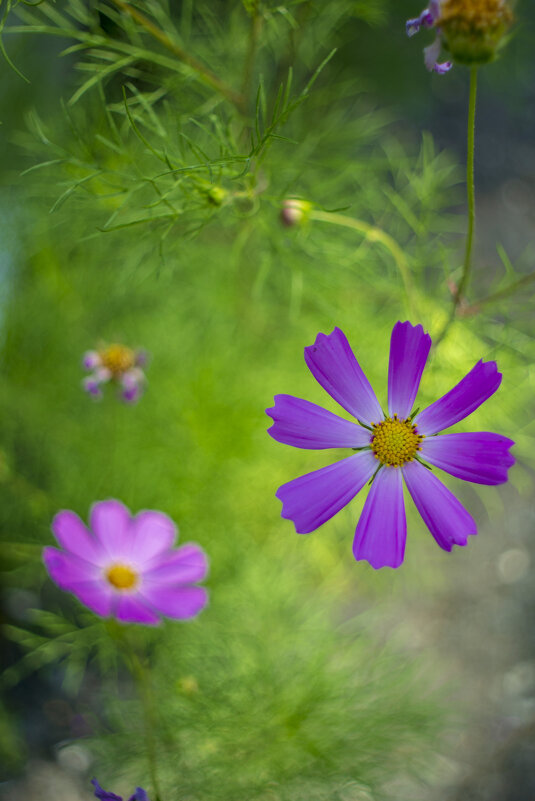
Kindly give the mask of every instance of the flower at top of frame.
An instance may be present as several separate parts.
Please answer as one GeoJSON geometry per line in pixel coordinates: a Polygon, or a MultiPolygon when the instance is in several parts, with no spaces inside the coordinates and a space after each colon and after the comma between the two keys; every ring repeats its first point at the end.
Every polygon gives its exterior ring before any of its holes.
{"type": "Polygon", "coordinates": [[[431,0],[429,6],[417,18],[406,21],[406,29],[409,36],[416,34],[422,28],[434,28],[437,34],[433,44],[424,49],[424,58],[427,69],[442,74],[448,71],[452,65],[451,61],[439,62],[440,53],[443,48],[450,53],[453,61],[468,65],[479,65],[491,61],[495,56],[504,35],[513,21],[513,14],[507,0],[431,0]]]}
{"type": "Polygon", "coordinates": [[[93,372],[82,381],[84,389],[97,400],[102,398],[102,384],[113,381],[121,387],[121,397],[125,402],[134,403],[139,399],[146,380],[142,367],[146,365],[148,357],[145,350],[135,350],[123,345],[115,343],[85,353],[83,359],[83,367],[93,372]]]}
{"type": "MultiPolygon", "coordinates": [[[[92,779],[91,782],[95,788],[94,795],[101,801],[123,801],[122,797],[119,796],[112,792],[103,790],[96,779],[92,779]]],[[[128,801],[149,801],[148,795],[143,788],[137,787],[133,795],[131,795],[128,801]]]]}
{"type": "Polygon", "coordinates": [[[53,519],[52,530],[62,550],[49,546],[44,548],[43,559],[50,577],[62,589],[75,595],[80,602],[102,617],[112,616],[125,623],[159,624],[161,616],[181,620],[195,617],[207,604],[207,591],[195,584],[205,578],[208,568],[206,553],[197,545],[190,543],[177,548],[173,547],[177,534],[175,523],[161,511],[143,511],[132,517],[128,509],[116,499],[94,503],[90,512],[90,525],[89,530],[73,511],[62,510],[53,519]]]}
{"type": "Polygon", "coordinates": [[[437,477],[429,465],[439,468],[460,479],[493,486],[507,481],[507,471],[516,461],[509,451],[514,442],[503,435],[487,432],[438,434],[468,416],[498,389],[502,377],[495,362],[479,361],[465,377],[446,394],[421,412],[412,410],[431,345],[431,338],[420,325],[397,321],[391,336],[388,381],[388,410],[383,411],[343,332],[337,328],[329,335],[319,333],[314,344],[305,348],[305,361],[316,380],[358,422],[350,422],[311,402],[287,395],[275,395],[275,405],[266,412],[274,421],[268,433],[279,442],[303,449],[347,448],[356,452],[346,458],[284,484],[276,493],[283,505],[282,517],[293,521],[298,533],[309,533],[323,524],[349,503],[368,481],[372,484],[356,529],[353,551],[356,560],[367,560],[374,568],[397,567],[403,562],[406,537],[406,523],[403,494],[403,479],[421,516],[440,547],[450,552],[453,545],[466,545],[468,536],[477,534],[476,522],[459,501],[437,477]]]}

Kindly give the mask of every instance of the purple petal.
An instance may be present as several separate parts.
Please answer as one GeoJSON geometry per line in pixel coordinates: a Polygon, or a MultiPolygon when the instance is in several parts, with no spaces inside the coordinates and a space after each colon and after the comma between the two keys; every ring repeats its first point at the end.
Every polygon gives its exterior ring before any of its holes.
{"type": "Polygon", "coordinates": [[[464,378],[450,391],[432,404],[414,418],[419,433],[428,436],[448,428],[469,415],[476,409],[496,391],[501,383],[502,375],[498,372],[496,363],[492,361],[485,363],[480,360],[464,378]]]}
{"type": "Polygon", "coordinates": [[[51,527],[57,541],[65,550],[96,565],[102,566],[105,561],[105,554],[100,545],[91,535],[80,519],[74,512],[67,510],[62,510],[54,518],[51,527]]]}
{"type": "Polygon", "coordinates": [[[415,504],[424,521],[440,547],[447,551],[451,551],[453,545],[465,546],[469,535],[477,535],[477,526],[472,517],[450,490],[428,469],[416,461],[404,465],[402,470],[407,486],[415,504]]]}
{"type": "Polygon", "coordinates": [[[344,334],[338,327],[330,335],[319,333],[314,344],[305,348],[305,361],[313,375],[323,388],[345,409],[359,420],[369,424],[378,422],[384,418],[381,408],[371,386],[359,365],[344,334]]]}
{"type": "Polygon", "coordinates": [[[90,524],[91,528],[102,547],[111,559],[118,560],[129,557],[131,546],[131,518],[128,509],[119,501],[111,499],[93,504],[90,513],[90,524]]]}
{"type": "Polygon", "coordinates": [[[177,530],[173,521],[164,513],[157,511],[142,511],[129,522],[128,547],[128,552],[124,554],[130,556],[140,565],[168,551],[173,545],[177,536],[177,530]]]}
{"type": "Polygon", "coordinates": [[[308,533],[314,530],[331,518],[354,498],[366,482],[370,479],[377,467],[377,461],[370,451],[362,451],[333,464],[302,476],[281,486],[276,494],[283,504],[281,517],[292,520],[298,533],[308,533]]]}
{"type": "Polygon", "coordinates": [[[418,33],[421,27],[429,28],[433,26],[434,22],[434,18],[430,8],[425,8],[418,18],[410,19],[406,22],[406,32],[409,37],[411,37],[418,33]]]}
{"type": "Polygon", "coordinates": [[[73,594],[85,605],[98,615],[106,617],[110,615],[113,596],[111,589],[103,579],[100,569],[86,561],[52,547],[46,547],[43,552],[43,560],[50,577],[60,588],[73,594]]]}
{"type": "Polygon", "coordinates": [[[89,376],[82,380],[82,385],[85,391],[92,395],[96,399],[102,398],[102,392],[99,381],[93,376],[89,376]]]}
{"type": "Polygon", "coordinates": [[[424,439],[421,445],[421,455],[424,460],[463,480],[488,485],[497,485],[507,481],[507,471],[515,463],[515,459],[508,449],[514,445],[513,441],[501,435],[488,432],[478,432],[476,433],[461,433],[441,435],[424,439]]]}
{"type": "Polygon", "coordinates": [[[390,416],[396,414],[402,419],[407,418],[412,410],[431,345],[431,337],[425,333],[421,325],[413,326],[408,322],[397,322],[393,329],[391,338],[388,381],[388,406],[390,416]]]}
{"type": "Polygon", "coordinates": [[[150,801],[146,792],[143,788],[137,787],[134,794],[129,798],[129,801],[150,801]]]}
{"type": "Polygon", "coordinates": [[[273,418],[274,424],[267,432],[278,442],[305,449],[318,449],[344,447],[352,448],[369,446],[370,442],[370,432],[352,422],[347,421],[315,404],[289,395],[275,395],[275,406],[266,410],[267,414],[273,418]]]}
{"type": "Polygon", "coordinates": [[[203,587],[172,587],[168,585],[159,586],[155,584],[144,584],[139,592],[143,597],[159,614],[176,619],[189,619],[197,615],[206,605],[208,601],[208,593],[203,587]]]}
{"type": "Polygon", "coordinates": [[[143,573],[143,582],[154,582],[160,584],[187,584],[201,581],[206,577],[208,570],[208,561],[205,553],[197,544],[189,543],[173,551],[162,555],[151,563],[150,569],[143,573]]]}
{"type": "Polygon", "coordinates": [[[102,789],[96,779],[92,779],[91,782],[95,789],[94,795],[101,801],[122,801],[122,797],[117,795],[112,792],[108,792],[102,789]]]}
{"type": "Polygon", "coordinates": [[[403,562],[406,538],[406,521],[403,496],[402,478],[401,469],[392,467],[382,467],[374,479],[355,532],[353,551],[356,560],[366,560],[375,570],[386,566],[397,568],[403,562]]]}
{"type": "Polygon", "coordinates": [[[435,63],[433,67],[433,71],[440,75],[444,74],[450,71],[454,62],[448,61],[440,63],[439,62],[435,63]]]}
{"type": "Polygon", "coordinates": [[[447,62],[439,63],[438,60],[442,48],[442,44],[440,36],[437,36],[433,43],[424,49],[424,62],[426,67],[429,71],[433,71],[439,74],[443,74],[449,71],[452,66],[452,62],[447,62]]]}
{"type": "Polygon", "coordinates": [[[128,403],[135,404],[139,399],[141,394],[141,390],[139,386],[132,386],[122,390],[121,395],[122,400],[128,403]]]}
{"type": "Polygon", "coordinates": [[[84,353],[82,364],[84,368],[88,370],[92,370],[98,367],[102,364],[101,358],[98,352],[94,350],[92,350],[84,353]]]}
{"type": "Polygon", "coordinates": [[[139,623],[147,625],[157,625],[161,622],[159,617],[149,608],[140,592],[133,594],[124,592],[119,595],[117,593],[117,603],[115,615],[119,621],[127,623],[139,623]]]}

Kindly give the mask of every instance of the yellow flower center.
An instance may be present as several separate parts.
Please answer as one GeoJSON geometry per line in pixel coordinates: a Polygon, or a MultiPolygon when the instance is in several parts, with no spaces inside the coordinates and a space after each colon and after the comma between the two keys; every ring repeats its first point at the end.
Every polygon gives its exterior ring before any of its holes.
{"type": "Polygon", "coordinates": [[[384,465],[398,467],[407,462],[412,461],[417,451],[421,450],[420,444],[423,439],[423,435],[419,435],[415,426],[410,419],[404,420],[399,420],[396,414],[392,418],[388,417],[383,421],[373,426],[372,449],[374,456],[384,465]]]}
{"type": "Polygon", "coordinates": [[[440,27],[453,25],[458,33],[463,32],[467,34],[478,32],[486,32],[509,25],[513,19],[513,14],[508,4],[503,0],[442,0],[440,17],[436,24],[440,27]]]}
{"type": "Polygon", "coordinates": [[[133,350],[125,346],[118,344],[112,344],[98,352],[103,366],[107,368],[115,376],[125,372],[135,366],[135,354],[133,350]]]}
{"type": "Polygon", "coordinates": [[[114,564],[106,570],[106,578],[113,587],[119,590],[125,590],[133,588],[138,582],[138,574],[128,566],[121,564],[114,564]]]}

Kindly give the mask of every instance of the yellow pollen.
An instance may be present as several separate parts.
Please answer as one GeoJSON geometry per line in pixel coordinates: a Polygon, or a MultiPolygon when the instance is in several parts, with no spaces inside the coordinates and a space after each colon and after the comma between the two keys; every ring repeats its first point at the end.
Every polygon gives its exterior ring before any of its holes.
{"type": "Polygon", "coordinates": [[[513,15],[508,3],[503,0],[443,0],[441,7],[440,17],[436,23],[437,27],[453,25],[458,33],[463,32],[467,34],[479,31],[484,32],[509,25],[513,19],[513,15]]]}
{"type": "Polygon", "coordinates": [[[395,415],[373,426],[372,449],[373,454],[382,464],[397,467],[413,460],[417,452],[421,449],[420,444],[423,439],[423,435],[419,435],[415,426],[410,419],[402,420],[395,415]]]}
{"type": "Polygon", "coordinates": [[[103,366],[110,370],[113,375],[117,376],[135,366],[135,354],[133,350],[125,346],[118,344],[112,344],[99,351],[99,355],[103,366]]]}
{"type": "Polygon", "coordinates": [[[121,564],[114,564],[106,570],[106,578],[113,587],[119,590],[125,590],[133,588],[137,584],[138,578],[137,573],[128,566],[121,564]]]}

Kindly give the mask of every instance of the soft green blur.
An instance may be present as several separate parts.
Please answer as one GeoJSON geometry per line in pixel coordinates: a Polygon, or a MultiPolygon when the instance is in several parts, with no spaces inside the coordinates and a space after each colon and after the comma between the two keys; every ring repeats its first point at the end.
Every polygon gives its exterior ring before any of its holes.
{"type": "MultiPolygon", "coordinates": [[[[345,454],[292,450],[269,439],[266,411],[276,393],[295,394],[340,412],[307,371],[302,351],[319,333],[342,327],[382,402],[386,400],[389,333],[397,319],[421,322],[432,335],[442,328],[451,300],[445,279],[459,276],[464,222],[462,168],[426,134],[404,131],[364,88],[376,62],[356,70],[343,47],[351,30],[365,36],[368,26],[405,23],[387,2],[291,3],[291,18],[265,3],[249,81],[243,81],[247,108],[237,113],[212,90],[140,58],[69,104],[90,69],[64,77],[65,108],[53,94],[22,122],[19,108],[0,112],[11,141],[2,197],[2,379],[0,389],[0,491],[5,597],[22,588],[34,590],[42,611],[17,618],[5,606],[11,662],[3,681],[8,689],[37,670],[54,684],[65,667],[64,692],[90,726],[89,746],[97,758],[93,771],[105,787],[127,794],[134,785],[151,786],[144,757],[141,712],[114,646],[114,633],[50,584],[40,560],[42,545],[53,543],[49,523],[58,509],[73,509],[85,520],[92,502],[114,496],[135,511],[160,508],[178,523],[181,542],[198,541],[210,556],[210,607],[190,624],[167,623],[155,632],[131,626],[126,635],[149,662],[158,710],[157,741],[165,799],[400,801],[424,797],[437,776],[435,765],[450,719],[437,691],[434,653],[416,653],[383,622],[409,598],[429,596],[451,580],[464,556],[462,548],[449,555],[440,551],[407,501],[409,535],[403,568],[377,572],[353,559],[350,545],[365,494],[310,536],[296,536],[291,522],[282,520],[275,492],[280,484],[345,454]],[[118,342],[150,351],[147,392],[134,408],[121,404],[112,385],[98,404],[81,390],[81,354],[102,342],[118,342]],[[406,284],[390,248],[350,228],[312,219],[290,229],[280,224],[279,211],[286,196],[308,199],[317,211],[333,211],[385,231],[403,251],[410,279],[406,284]],[[293,62],[287,112],[271,138],[265,138],[279,85],[287,87],[293,62]],[[291,107],[324,59],[341,44],[343,57],[332,56],[299,106],[291,107]],[[168,165],[201,165],[176,185],[168,165]],[[251,139],[263,146],[248,160],[251,139]],[[131,114],[122,105],[123,83],[131,114]],[[21,178],[20,171],[47,162],[21,178]]],[[[445,480],[476,515],[499,515],[531,486],[535,339],[522,295],[458,318],[428,364],[417,403],[423,407],[451,387],[480,359],[496,359],[505,378],[498,393],[457,430],[497,430],[518,441],[510,488],[495,490],[445,480]]],[[[174,16],[177,36],[234,87],[240,85],[251,23],[241,3],[180,3],[174,16]]],[[[475,262],[477,299],[516,280],[526,265],[488,268],[475,262]]],[[[9,777],[21,767],[29,750],[13,718],[0,731],[9,777]]],[[[23,14],[55,16],[47,2],[42,9],[19,8],[23,14]]],[[[395,71],[397,52],[389,45],[384,54],[395,71]]],[[[30,40],[33,47],[49,47],[45,36],[30,40]]],[[[17,88],[20,78],[6,71],[6,81],[17,88]]],[[[104,30],[124,41],[108,19],[104,30]]],[[[40,86],[31,56],[28,70],[40,86]]],[[[59,9],[84,7],[73,0],[59,9]]]]}

